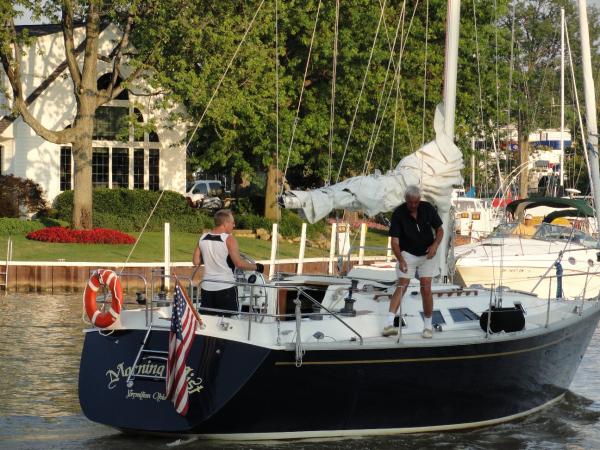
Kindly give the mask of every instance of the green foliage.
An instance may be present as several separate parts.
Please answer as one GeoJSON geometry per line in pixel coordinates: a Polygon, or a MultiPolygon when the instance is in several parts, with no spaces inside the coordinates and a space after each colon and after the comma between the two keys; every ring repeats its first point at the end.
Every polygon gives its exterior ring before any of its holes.
{"type": "Polygon", "coordinates": [[[0,217],[0,234],[7,235],[20,234],[24,234],[44,228],[44,225],[38,221],[23,220],[16,218],[10,218],[0,217]]]}
{"type": "MultiPolygon", "coordinates": [[[[114,189],[95,189],[93,193],[93,202],[94,226],[115,229],[127,232],[141,231],[149,215],[159,198],[160,192],[140,190],[114,189]]],[[[206,213],[188,206],[184,196],[175,192],[165,191],[146,228],[147,231],[162,231],[164,222],[170,222],[172,231],[191,232],[199,232],[204,229],[212,227],[213,222],[211,217],[206,213]]],[[[72,214],[72,205],[73,191],[65,191],[54,200],[58,218],[69,221],[72,214]]]]}
{"type": "MultiPolygon", "coordinates": [[[[192,124],[204,117],[190,145],[190,167],[235,174],[237,182],[263,183],[261,176],[276,158],[292,189],[322,186],[327,180],[341,179],[378,168],[385,171],[433,136],[432,124],[435,105],[442,100],[445,30],[447,0],[374,2],[370,0],[348,0],[340,3],[335,110],[330,148],[330,123],[335,2],[322,2],[309,63],[306,67],[318,0],[290,0],[286,2],[186,0],[159,0],[141,3],[112,0],[103,2],[102,21],[115,23],[122,31],[131,19],[130,41],[136,52],[128,52],[130,66],[144,69],[144,76],[153,89],[165,93],[164,106],[182,102],[192,124]],[[279,72],[275,74],[275,4],[278,8],[279,72]],[[231,66],[230,61],[255,13],[257,18],[231,66]],[[275,84],[278,77],[279,124],[275,112],[275,84]],[[382,27],[378,27],[381,4],[385,4],[382,27]],[[398,79],[394,74],[394,65],[401,63],[398,79]],[[394,41],[397,27],[404,40],[394,41]],[[295,119],[302,90],[302,99],[297,123],[295,119]],[[280,132],[278,147],[275,132],[277,124],[280,132]],[[212,100],[213,91],[218,84],[220,89],[212,100]],[[309,70],[302,84],[305,67],[309,70]]],[[[574,2],[563,0],[480,0],[461,4],[458,87],[456,102],[456,138],[466,157],[471,155],[471,137],[488,137],[489,147],[481,154],[477,153],[478,179],[484,187],[494,188],[498,181],[490,154],[491,136],[500,127],[514,123],[523,134],[541,127],[557,127],[559,7],[565,7],[575,65],[580,67],[578,18],[574,2]],[[512,43],[513,4],[515,39],[512,43]]],[[[54,0],[39,2],[17,0],[0,9],[0,20],[8,24],[24,10],[34,10],[34,17],[45,16],[59,21],[65,2],[54,0]]],[[[594,67],[598,65],[600,26],[597,7],[588,7],[594,67]]],[[[74,18],[85,22],[92,2],[74,1],[74,18]]],[[[0,28],[0,53],[10,54],[11,27],[0,28]]],[[[510,154],[501,167],[506,173],[519,164],[510,154]]],[[[139,229],[139,219],[150,210],[138,210],[128,220],[139,229]]],[[[574,108],[567,109],[567,125],[576,130],[574,108]]],[[[567,80],[566,104],[574,104],[571,80],[567,80]]],[[[203,221],[186,214],[186,226],[203,221]]],[[[251,212],[247,205],[240,205],[239,212],[251,212]]],[[[30,40],[27,31],[17,39],[30,40]]],[[[115,215],[104,206],[100,210],[115,215]]],[[[137,136],[143,130],[136,124],[137,136]]],[[[114,220],[103,216],[99,220],[114,220]]]]}
{"type": "Polygon", "coordinates": [[[250,213],[251,214],[239,214],[235,216],[236,228],[241,229],[256,230],[259,228],[263,228],[270,232],[272,228],[273,221],[262,216],[250,213]]]}
{"type": "Polygon", "coordinates": [[[40,185],[31,180],[17,177],[13,175],[0,175],[0,217],[13,217],[17,218],[22,215],[23,210],[33,214],[45,210],[46,206],[46,202],[43,195],[43,191],[40,185]]]}

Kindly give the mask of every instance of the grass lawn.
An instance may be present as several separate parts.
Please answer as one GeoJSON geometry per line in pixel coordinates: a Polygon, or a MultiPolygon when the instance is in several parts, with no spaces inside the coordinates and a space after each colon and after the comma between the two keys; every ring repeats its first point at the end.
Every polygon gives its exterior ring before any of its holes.
{"type": "MultiPolygon", "coordinates": [[[[90,244],[65,244],[40,242],[26,239],[24,235],[13,235],[13,261],[56,261],[60,259],[67,261],[114,262],[123,263],[133,246],[129,245],[90,244]]],[[[131,262],[152,262],[164,260],[163,254],[164,250],[163,232],[146,232],[138,244],[130,259],[131,262]]],[[[191,262],[192,254],[199,235],[191,233],[171,233],[171,262],[191,262]]],[[[242,252],[256,259],[266,259],[270,258],[271,242],[251,238],[237,237],[242,252]]],[[[282,241],[279,245],[278,258],[298,258],[299,244],[282,241]]],[[[371,231],[367,235],[366,246],[385,246],[387,242],[387,232],[371,231]]],[[[307,247],[305,257],[328,257],[330,251],[312,247],[307,247]]],[[[0,260],[4,260],[6,253],[7,237],[0,235],[0,260]]],[[[352,234],[351,241],[354,246],[359,246],[359,237],[352,234]]],[[[365,251],[367,255],[382,255],[385,251],[365,251]]],[[[137,238],[137,233],[129,233],[137,238]]]]}

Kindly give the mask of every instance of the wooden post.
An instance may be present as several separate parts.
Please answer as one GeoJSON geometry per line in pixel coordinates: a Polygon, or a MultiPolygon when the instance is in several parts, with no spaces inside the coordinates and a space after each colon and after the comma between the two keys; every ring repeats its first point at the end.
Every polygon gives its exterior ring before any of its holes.
{"type": "Polygon", "coordinates": [[[360,227],[360,244],[358,262],[359,265],[362,265],[364,261],[364,249],[366,241],[367,225],[367,224],[363,222],[360,227]]]}
{"type": "Polygon", "coordinates": [[[170,266],[170,223],[164,223],[164,276],[165,274],[164,282],[164,286],[166,291],[170,291],[170,273],[171,275],[170,266]]]}
{"type": "Polygon", "coordinates": [[[392,258],[391,241],[392,237],[388,237],[387,243],[386,258],[386,262],[390,262],[392,258]]]}
{"type": "Polygon", "coordinates": [[[272,240],[270,260],[269,271],[269,279],[271,279],[275,272],[275,263],[277,251],[278,239],[278,224],[274,222],[272,229],[272,233],[271,240],[272,240]]]}
{"type": "Polygon", "coordinates": [[[329,257],[328,274],[333,274],[333,262],[335,255],[337,242],[336,241],[337,227],[337,223],[333,222],[331,230],[330,251],[329,257]]]}
{"type": "Polygon", "coordinates": [[[302,274],[303,268],[303,262],[305,253],[306,237],[307,225],[306,223],[302,223],[300,246],[298,260],[297,274],[302,274]]]}

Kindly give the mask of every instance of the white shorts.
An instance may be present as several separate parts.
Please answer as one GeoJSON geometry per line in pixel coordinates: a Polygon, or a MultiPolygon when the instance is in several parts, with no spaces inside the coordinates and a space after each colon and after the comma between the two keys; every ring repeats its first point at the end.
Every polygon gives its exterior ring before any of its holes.
{"type": "Polygon", "coordinates": [[[402,250],[401,254],[407,264],[407,272],[400,272],[399,263],[396,264],[396,272],[397,278],[409,278],[407,279],[415,278],[418,272],[418,277],[433,277],[439,274],[438,254],[428,260],[426,255],[420,256],[416,256],[402,250]]]}

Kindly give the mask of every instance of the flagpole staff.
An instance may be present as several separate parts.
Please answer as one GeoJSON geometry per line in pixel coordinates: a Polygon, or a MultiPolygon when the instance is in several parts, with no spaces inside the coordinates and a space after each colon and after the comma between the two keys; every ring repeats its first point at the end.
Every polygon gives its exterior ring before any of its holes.
{"type": "Polygon", "coordinates": [[[175,280],[177,285],[179,285],[184,298],[188,306],[194,315],[197,321],[200,330],[207,328],[203,321],[188,295],[187,291],[182,287],[176,274],[173,270],[172,275],[175,280]]]}

